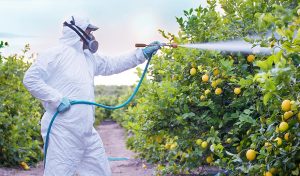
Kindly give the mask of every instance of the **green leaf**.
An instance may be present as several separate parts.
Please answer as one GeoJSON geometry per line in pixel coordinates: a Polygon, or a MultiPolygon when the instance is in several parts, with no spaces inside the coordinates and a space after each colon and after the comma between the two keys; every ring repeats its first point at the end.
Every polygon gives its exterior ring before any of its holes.
{"type": "Polygon", "coordinates": [[[190,113],[186,113],[182,115],[183,119],[189,118],[190,117],[194,117],[195,115],[195,113],[191,112],[190,113]]]}
{"type": "Polygon", "coordinates": [[[270,92],[268,92],[268,93],[264,95],[263,100],[264,105],[267,105],[268,100],[270,99],[273,94],[270,92]]]}
{"type": "Polygon", "coordinates": [[[253,84],[253,77],[254,76],[250,75],[246,77],[246,79],[243,78],[241,79],[240,80],[238,83],[242,88],[245,87],[247,87],[253,84]]]}
{"type": "Polygon", "coordinates": [[[263,20],[269,23],[271,23],[275,21],[275,18],[272,14],[268,13],[263,16],[263,20]]]}
{"type": "Polygon", "coordinates": [[[233,67],[233,62],[235,61],[231,60],[227,60],[224,59],[220,60],[220,63],[223,69],[228,72],[229,70],[230,72],[233,68],[232,65],[233,67]]]}
{"type": "Polygon", "coordinates": [[[284,30],[279,28],[277,29],[276,30],[276,31],[280,36],[284,37],[285,35],[284,30]]]}
{"type": "Polygon", "coordinates": [[[270,56],[269,58],[264,61],[257,61],[255,64],[263,70],[266,71],[270,70],[272,67],[273,62],[274,58],[274,56],[270,56]]]}

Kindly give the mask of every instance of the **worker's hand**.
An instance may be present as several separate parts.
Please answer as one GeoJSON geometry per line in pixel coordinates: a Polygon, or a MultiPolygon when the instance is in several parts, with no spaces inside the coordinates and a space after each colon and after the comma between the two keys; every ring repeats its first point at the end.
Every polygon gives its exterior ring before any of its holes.
{"type": "Polygon", "coordinates": [[[147,60],[151,59],[154,54],[156,54],[157,50],[158,50],[162,47],[161,46],[160,47],[161,43],[157,41],[151,43],[149,44],[153,46],[148,46],[143,49],[142,48],[143,53],[147,60]]]}
{"type": "Polygon", "coordinates": [[[62,98],[61,102],[57,109],[58,112],[64,112],[70,109],[71,106],[70,101],[68,98],[64,97],[65,98],[62,98]]]}

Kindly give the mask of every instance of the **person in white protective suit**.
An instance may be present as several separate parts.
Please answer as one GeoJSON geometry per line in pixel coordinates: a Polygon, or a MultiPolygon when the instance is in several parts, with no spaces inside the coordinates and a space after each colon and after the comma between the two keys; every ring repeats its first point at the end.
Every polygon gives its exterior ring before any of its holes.
{"type": "Polygon", "coordinates": [[[118,73],[134,67],[152,57],[160,47],[158,42],[154,42],[157,46],[150,46],[143,49],[137,49],[129,54],[117,57],[108,57],[96,52],[98,48],[98,43],[90,32],[99,29],[90,23],[88,19],[76,18],[71,17],[70,22],[65,22],[63,28],[63,33],[59,45],[41,53],[25,74],[23,82],[25,86],[33,96],[41,100],[46,111],[43,116],[41,122],[41,133],[44,141],[45,141],[47,130],[52,117],[57,110],[61,112],[58,116],[53,124],[50,135],[44,176],[66,176],[78,174],[81,176],[107,176],[111,175],[111,171],[102,141],[99,135],[93,126],[94,120],[94,107],[89,105],[76,105],[70,109],[70,100],[81,100],[94,101],[94,76],[101,75],[110,75],[118,73]]]}

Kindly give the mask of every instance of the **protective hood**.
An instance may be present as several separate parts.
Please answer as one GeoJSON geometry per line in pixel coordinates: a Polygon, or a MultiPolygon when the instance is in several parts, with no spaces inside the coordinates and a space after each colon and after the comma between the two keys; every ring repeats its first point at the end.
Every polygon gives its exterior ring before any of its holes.
{"type": "MultiPolygon", "coordinates": [[[[82,48],[83,43],[79,40],[82,39],[77,35],[75,31],[74,31],[68,27],[67,26],[63,26],[62,35],[63,36],[59,39],[61,43],[71,46],[78,46],[82,48]]],[[[85,29],[89,26],[90,22],[87,18],[82,18],[75,16],[73,16],[75,21],[75,24],[83,30],[87,30],[85,29]]],[[[72,17],[69,18],[65,20],[65,21],[69,23],[72,19],[72,17]]]]}

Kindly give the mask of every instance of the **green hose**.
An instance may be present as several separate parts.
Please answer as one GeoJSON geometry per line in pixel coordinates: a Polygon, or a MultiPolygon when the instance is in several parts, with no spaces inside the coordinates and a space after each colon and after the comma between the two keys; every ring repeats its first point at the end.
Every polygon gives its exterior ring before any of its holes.
{"type": "MultiPolygon", "coordinates": [[[[134,90],[133,94],[123,103],[119,105],[115,106],[109,106],[92,102],[81,100],[73,100],[69,103],[72,105],[81,104],[93,105],[107,109],[108,109],[112,110],[121,108],[125,106],[131,102],[131,101],[137,93],[144,78],[148,69],[149,64],[151,59],[148,59],[147,63],[144,70],[140,80],[138,83],[138,84],[134,90]]],[[[48,128],[45,142],[44,151],[44,168],[46,164],[47,151],[49,142],[49,137],[53,123],[59,113],[60,112],[56,111],[51,120],[48,128]]],[[[127,160],[127,158],[118,158],[108,157],[108,160],[113,161],[127,160]]]]}

